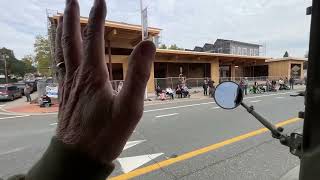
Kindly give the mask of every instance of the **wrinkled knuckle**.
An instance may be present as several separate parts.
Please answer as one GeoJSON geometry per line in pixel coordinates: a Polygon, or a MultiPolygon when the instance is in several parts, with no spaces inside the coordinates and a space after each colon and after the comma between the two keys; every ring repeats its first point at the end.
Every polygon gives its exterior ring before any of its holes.
{"type": "Polygon", "coordinates": [[[90,24],[89,23],[86,31],[85,34],[85,40],[90,40],[94,38],[96,32],[95,31],[96,27],[97,28],[95,24],[93,23],[90,24]]]}
{"type": "Polygon", "coordinates": [[[57,48],[55,55],[55,59],[56,63],[64,62],[63,61],[63,51],[59,48],[58,50],[57,48]]]}
{"type": "Polygon", "coordinates": [[[73,37],[69,34],[65,33],[64,35],[63,33],[61,40],[62,46],[63,48],[67,48],[71,46],[72,38],[73,37]]]}

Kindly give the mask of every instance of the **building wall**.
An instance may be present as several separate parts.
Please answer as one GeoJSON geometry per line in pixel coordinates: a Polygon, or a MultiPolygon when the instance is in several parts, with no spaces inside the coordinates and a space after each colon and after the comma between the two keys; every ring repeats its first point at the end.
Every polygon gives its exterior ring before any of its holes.
{"type": "Polygon", "coordinates": [[[211,78],[216,84],[218,83],[220,78],[219,67],[219,61],[217,57],[216,59],[214,59],[211,63],[211,78]]]}
{"type": "Polygon", "coordinates": [[[275,62],[269,62],[269,68],[268,73],[269,71],[269,76],[276,77],[283,77],[281,78],[289,77],[290,73],[289,61],[279,61],[275,62]]]}
{"type": "Polygon", "coordinates": [[[289,61],[288,60],[284,61],[270,62],[268,63],[269,67],[269,76],[274,76],[281,77],[285,78],[286,77],[290,78],[291,74],[291,64],[300,64],[301,66],[301,77],[299,78],[304,78],[303,67],[303,61],[299,61],[293,60],[289,61]]]}
{"type": "MultiPolygon", "coordinates": [[[[123,77],[125,78],[128,68],[128,56],[114,55],[113,54],[111,58],[113,64],[114,63],[122,63],[123,71],[123,77]]],[[[110,62],[109,61],[109,58],[107,54],[106,53],[105,58],[106,63],[110,62]]]]}
{"type": "Polygon", "coordinates": [[[214,45],[214,47],[213,52],[218,53],[231,54],[230,43],[231,42],[225,41],[216,41],[214,45]]]}
{"type": "Polygon", "coordinates": [[[231,73],[230,71],[231,75],[231,80],[235,80],[234,77],[236,77],[236,69],[234,65],[231,65],[230,68],[231,73]]]}
{"type": "Polygon", "coordinates": [[[249,56],[259,56],[259,47],[258,45],[254,45],[244,44],[240,43],[232,42],[230,46],[230,54],[246,55],[249,56]],[[250,49],[252,50],[253,54],[250,53],[250,49]]]}
{"type": "Polygon", "coordinates": [[[147,85],[147,91],[148,93],[152,93],[155,92],[154,76],[154,63],[152,63],[151,71],[149,79],[147,85]]]}

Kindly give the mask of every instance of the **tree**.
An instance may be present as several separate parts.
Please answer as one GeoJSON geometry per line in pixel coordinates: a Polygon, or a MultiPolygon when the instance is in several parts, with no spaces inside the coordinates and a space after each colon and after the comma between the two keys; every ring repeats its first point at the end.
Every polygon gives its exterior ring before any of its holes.
{"type": "Polygon", "coordinates": [[[176,44],[171,45],[168,49],[175,50],[185,50],[183,48],[179,48],[176,44]]]}
{"type": "Polygon", "coordinates": [[[52,65],[50,50],[50,42],[48,38],[40,35],[38,35],[37,37],[36,35],[34,46],[35,56],[34,61],[37,67],[38,72],[43,75],[50,76],[51,76],[51,63],[52,65]]]}
{"type": "MultiPolygon", "coordinates": [[[[7,69],[8,75],[13,74],[11,75],[19,76],[23,77],[25,73],[31,72],[35,72],[35,67],[29,64],[31,63],[25,60],[25,59],[21,61],[21,60],[16,59],[16,58],[12,50],[6,48],[2,48],[1,50],[0,48],[0,54],[2,54],[8,57],[6,60],[7,64],[7,69]]],[[[4,74],[4,68],[0,68],[0,74],[4,74]]],[[[0,67],[4,67],[4,61],[1,61],[0,63],[0,67]]]]}
{"type": "Polygon", "coordinates": [[[286,51],[283,57],[289,57],[289,53],[286,51]]]}
{"type": "MultiPolygon", "coordinates": [[[[1,49],[0,50],[0,54],[4,55],[8,58],[6,58],[7,68],[8,75],[12,74],[21,76],[22,75],[24,74],[24,64],[17,59],[16,58],[12,50],[4,47],[1,49]]],[[[4,67],[4,61],[1,61],[1,67],[4,67]]],[[[1,73],[5,74],[4,73],[4,68],[1,68],[1,73]]]]}
{"type": "Polygon", "coordinates": [[[162,45],[158,48],[161,49],[167,49],[167,46],[164,44],[160,44],[162,45]]]}
{"type": "Polygon", "coordinates": [[[31,55],[25,55],[21,60],[24,64],[25,68],[25,72],[28,73],[35,73],[36,71],[36,67],[33,65],[35,64],[34,61],[34,57],[31,55]]]}

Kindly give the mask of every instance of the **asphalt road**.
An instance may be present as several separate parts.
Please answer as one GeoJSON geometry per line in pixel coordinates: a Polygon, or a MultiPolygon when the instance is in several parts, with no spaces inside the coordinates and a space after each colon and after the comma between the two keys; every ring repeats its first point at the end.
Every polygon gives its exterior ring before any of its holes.
{"type": "MultiPolygon", "coordinates": [[[[147,179],[231,179],[278,179],[288,171],[298,165],[298,159],[290,154],[287,148],[279,144],[277,140],[272,139],[271,134],[260,129],[264,127],[241,107],[234,110],[224,110],[220,108],[210,99],[181,102],[174,102],[169,104],[153,105],[147,105],[142,119],[120,157],[115,162],[116,168],[110,177],[114,179],[128,178],[147,179]]],[[[0,177],[6,178],[12,174],[25,173],[40,157],[45,150],[56,127],[56,115],[38,116],[25,116],[11,115],[0,113],[0,177]]],[[[284,126],[286,132],[301,131],[302,121],[293,119],[304,108],[303,97],[291,97],[287,94],[268,94],[245,98],[246,103],[254,105],[256,110],[262,114],[273,123],[284,122],[288,124],[284,126]]]]}

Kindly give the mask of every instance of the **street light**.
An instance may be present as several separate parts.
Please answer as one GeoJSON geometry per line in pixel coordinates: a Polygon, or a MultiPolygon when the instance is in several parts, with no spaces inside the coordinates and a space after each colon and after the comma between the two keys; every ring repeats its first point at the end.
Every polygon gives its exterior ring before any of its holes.
{"type": "Polygon", "coordinates": [[[1,55],[1,57],[4,61],[4,63],[5,69],[4,67],[5,73],[5,78],[7,85],[8,83],[8,79],[7,66],[6,60],[10,58],[9,57],[8,55],[1,55]]]}

